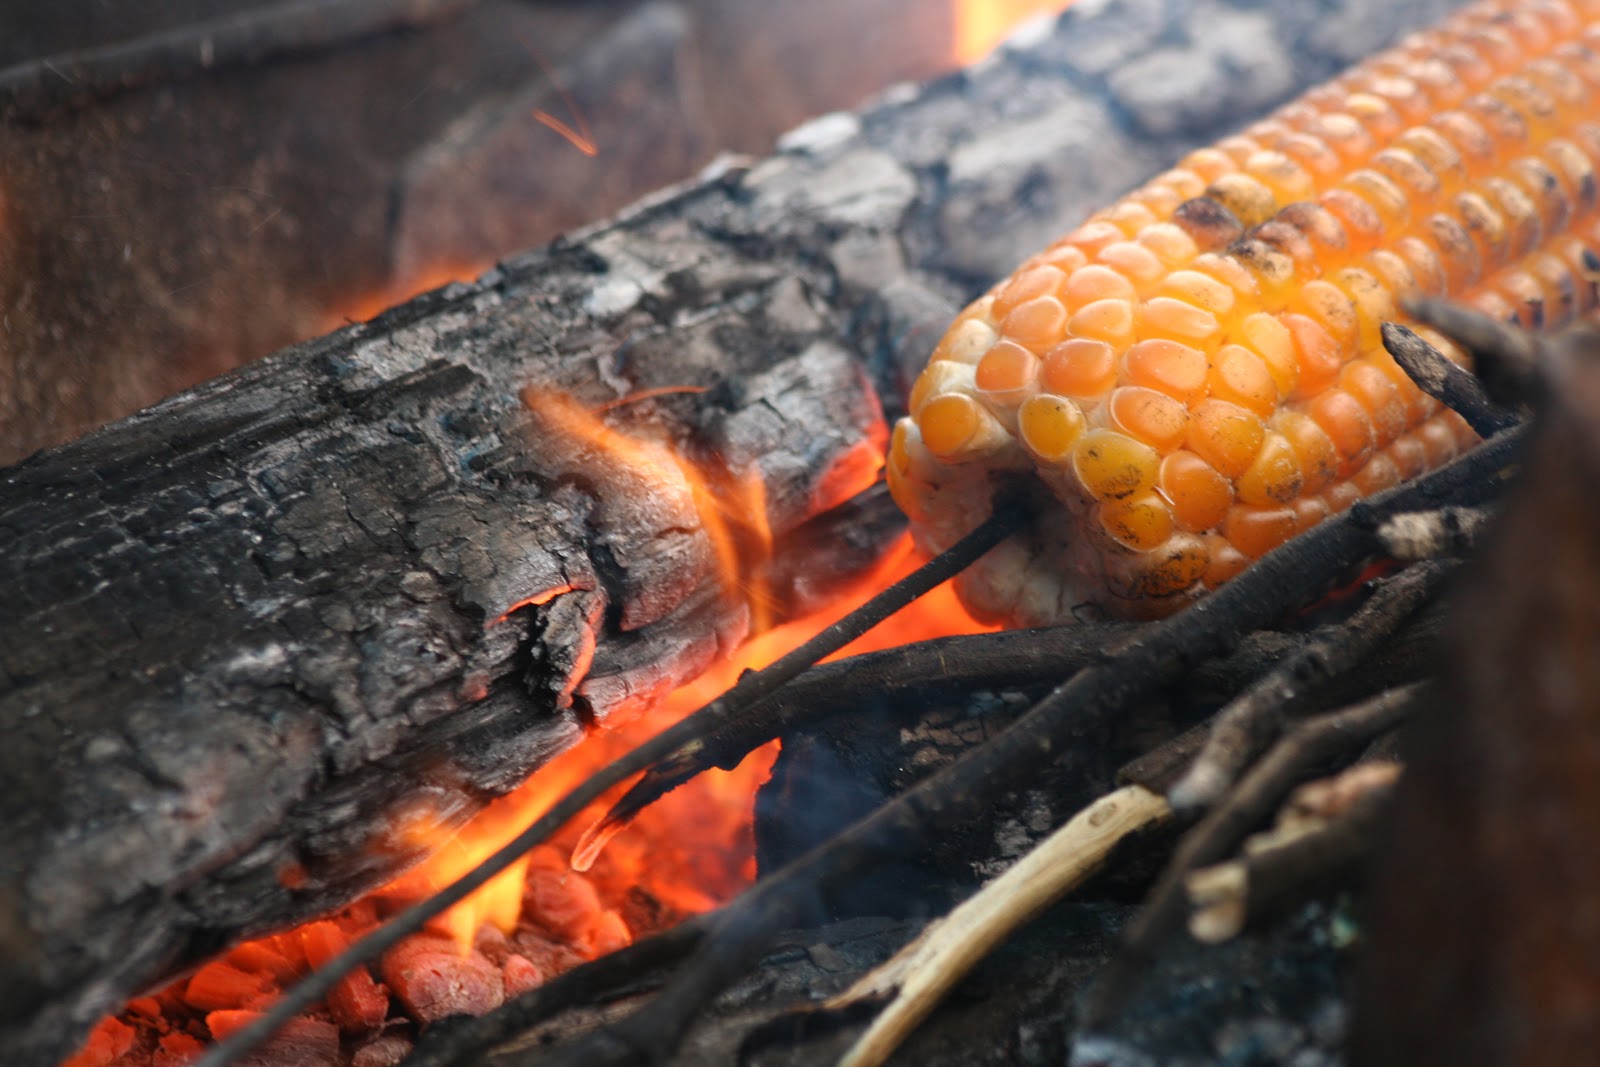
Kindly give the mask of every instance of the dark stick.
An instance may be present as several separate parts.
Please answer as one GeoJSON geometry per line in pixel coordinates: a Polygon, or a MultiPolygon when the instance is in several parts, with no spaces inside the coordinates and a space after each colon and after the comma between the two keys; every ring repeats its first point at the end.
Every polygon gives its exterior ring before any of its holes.
{"type": "Polygon", "coordinates": [[[1473,371],[1489,401],[1508,408],[1528,401],[1536,390],[1538,368],[1545,350],[1545,341],[1539,334],[1476,312],[1453,302],[1430,298],[1413,297],[1401,300],[1401,308],[1419,322],[1434,328],[1465,348],[1473,359],[1473,371]]]}
{"type": "Polygon", "coordinates": [[[542,1053],[542,1067],[653,1062],[679,1043],[694,1014],[759,956],[778,932],[812,914],[819,896],[877,860],[918,850],[929,837],[985,810],[996,796],[1036,773],[1104,727],[1113,717],[1189,667],[1234,647],[1248,633],[1276,619],[1290,606],[1317,597],[1352,564],[1378,548],[1374,528],[1388,514],[1438,505],[1448,498],[1471,504],[1497,491],[1497,475],[1512,461],[1526,433],[1518,426],[1432,473],[1372,497],[1273,551],[1208,598],[1154,625],[1052,692],[1002,734],[917,785],[762,881],[717,913],[711,935],[659,996],[629,1017],[562,1050],[542,1053]]]}
{"type": "Polygon", "coordinates": [[[1284,738],[1243,778],[1233,792],[1186,835],[1137,916],[1126,931],[1123,947],[1102,973],[1085,1010],[1085,1029],[1100,1027],[1132,991],[1140,975],[1147,972],[1158,946],[1182,926],[1186,912],[1185,876],[1196,869],[1221,861],[1253,830],[1272,815],[1288,792],[1314,768],[1338,756],[1358,752],[1369,740],[1401,723],[1424,698],[1427,683],[1420,682],[1388,691],[1359,704],[1306,721],[1284,738]]]}
{"type": "Polygon", "coordinates": [[[1394,323],[1384,323],[1381,328],[1385,347],[1398,363],[1421,389],[1461,415],[1480,436],[1488,437],[1515,423],[1519,417],[1495,403],[1479,380],[1471,372],[1447,359],[1441,352],[1407,327],[1394,323]]]}
{"type": "Polygon", "coordinates": [[[224,1067],[259,1045],[290,1020],[324,997],[345,974],[374,959],[482,886],[612,788],[678,748],[713,726],[734,718],[767,697],[819,659],[844,646],[918,597],[956,574],[1012,533],[1029,516],[1026,506],[1014,502],[998,505],[991,517],[955,545],[761,671],[746,673],[730,691],[601,770],[570,792],[529,827],[470,872],[436,894],[412,906],[355,943],[291,989],[259,1019],[209,1049],[192,1067],[224,1067]]]}
{"type": "Polygon", "coordinates": [[[478,0],[302,0],[298,3],[265,5],[112,44],[29,61],[0,70],[0,114],[22,121],[39,121],[58,109],[73,107],[135,89],[196,76],[221,68],[259,63],[339,46],[397,29],[419,26],[456,15],[478,0]]]}
{"type": "Polygon", "coordinates": [[[1284,731],[1288,723],[1314,700],[1323,684],[1344,674],[1373,655],[1415,611],[1434,596],[1454,567],[1445,562],[1431,561],[1414,565],[1378,585],[1366,603],[1349,619],[1322,632],[1280,666],[1218,712],[1208,738],[1188,772],[1168,791],[1168,799],[1177,813],[1193,812],[1214,806],[1254,758],[1284,731]]]}

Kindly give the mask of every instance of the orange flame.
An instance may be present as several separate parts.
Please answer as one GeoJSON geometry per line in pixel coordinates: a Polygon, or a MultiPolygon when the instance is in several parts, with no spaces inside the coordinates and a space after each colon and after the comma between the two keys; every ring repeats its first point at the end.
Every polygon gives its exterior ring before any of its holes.
{"type": "Polygon", "coordinates": [[[1065,10],[1072,0],[953,0],[952,18],[953,32],[953,57],[962,66],[981,60],[1009,36],[1017,26],[1028,19],[1065,10]]]}

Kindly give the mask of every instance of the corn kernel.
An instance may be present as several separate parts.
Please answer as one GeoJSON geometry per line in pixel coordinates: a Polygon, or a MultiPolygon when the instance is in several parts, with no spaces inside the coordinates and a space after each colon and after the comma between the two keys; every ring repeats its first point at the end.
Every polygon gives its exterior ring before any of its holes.
{"type": "Polygon", "coordinates": [[[1108,401],[1108,410],[1114,426],[1123,432],[1153,447],[1159,452],[1168,452],[1183,442],[1187,432],[1188,412],[1183,403],[1156,390],[1139,386],[1125,386],[1113,390],[1108,401]]]}
{"type": "Polygon", "coordinates": [[[1056,296],[1066,280],[1066,275],[1057,267],[1046,264],[1038,266],[1016,275],[999,290],[992,306],[992,314],[996,320],[1003,320],[1020,305],[1042,296],[1056,296]]]}
{"type": "Polygon", "coordinates": [[[1138,342],[1129,348],[1126,356],[1125,371],[1130,382],[1159,391],[1186,403],[1199,399],[1206,387],[1208,368],[1207,358],[1202,351],[1170,339],[1154,339],[1138,342]]]}
{"type": "Polygon", "coordinates": [[[1180,270],[1172,273],[1165,279],[1158,291],[1159,295],[1173,298],[1202,309],[1220,318],[1227,315],[1232,309],[1236,301],[1235,293],[1230,286],[1209,275],[1196,270],[1180,270]]]}
{"type": "Polygon", "coordinates": [[[1190,263],[1199,252],[1195,242],[1181,227],[1169,222],[1161,222],[1148,227],[1138,235],[1137,242],[1151,250],[1168,269],[1175,269],[1190,263]]]}
{"type": "Polygon", "coordinates": [[[974,378],[974,367],[951,360],[933,360],[924,369],[912,387],[908,400],[909,411],[918,416],[928,401],[937,396],[945,393],[966,391],[972,387],[974,378]]]}
{"type": "Polygon", "coordinates": [[[1116,381],[1116,354],[1111,345],[1103,341],[1084,338],[1072,338],[1052,348],[1043,360],[1040,372],[1040,384],[1047,392],[1072,397],[1094,397],[1107,392],[1116,381]]]}
{"type": "Polygon", "coordinates": [[[1238,505],[1230,509],[1222,528],[1223,536],[1247,559],[1256,559],[1277,547],[1294,535],[1297,523],[1293,507],[1257,507],[1246,505],[1238,505]]]}
{"type": "Polygon", "coordinates": [[[1102,503],[1099,508],[1099,520],[1106,533],[1125,547],[1136,550],[1150,550],[1163,544],[1174,534],[1175,528],[1170,508],[1160,496],[1151,491],[1126,498],[1102,503]]]}
{"type": "Polygon", "coordinates": [[[979,318],[973,318],[961,323],[955,327],[943,338],[931,357],[932,361],[948,360],[960,363],[973,364],[1000,338],[993,326],[979,318]]]}
{"type": "Polygon", "coordinates": [[[1320,323],[1303,314],[1283,314],[1280,319],[1293,339],[1298,371],[1298,381],[1293,398],[1302,399],[1316,395],[1324,390],[1334,381],[1347,353],[1320,323]]]}
{"type": "Polygon", "coordinates": [[[1254,461],[1238,480],[1235,486],[1236,495],[1242,503],[1264,506],[1276,504],[1291,504],[1301,492],[1302,480],[1297,458],[1289,442],[1280,434],[1268,432],[1254,461]]]}
{"type": "Polygon", "coordinates": [[[1214,589],[1235,577],[1247,567],[1251,561],[1219,533],[1202,537],[1208,556],[1208,562],[1201,579],[1207,587],[1214,589]]]}
{"type": "Polygon", "coordinates": [[[1348,393],[1338,388],[1328,388],[1311,400],[1306,409],[1311,418],[1327,433],[1341,457],[1341,472],[1353,470],[1366,460],[1376,444],[1376,437],[1370,417],[1363,405],[1348,393]]]}
{"type": "Polygon", "coordinates": [[[1207,374],[1206,385],[1211,396],[1240,405],[1263,417],[1270,416],[1279,404],[1279,394],[1274,380],[1262,358],[1249,349],[1237,344],[1230,344],[1222,347],[1215,356],[1207,374]]]}
{"type": "Polygon", "coordinates": [[[1266,432],[1261,420],[1247,409],[1223,400],[1207,399],[1191,408],[1187,446],[1224,475],[1232,478],[1243,474],[1254,460],[1265,438],[1266,432]]]}
{"type": "Polygon", "coordinates": [[[1363,496],[1371,495],[1396,485],[1400,479],[1400,473],[1394,461],[1384,452],[1378,452],[1363,467],[1352,476],[1351,482],[1363,496]]]}
{"type": "Polygon", "coordinates": [[[1286,409],[1278,413],[1273,420],[1273,428],[1287,440],[1294,451],[1297,463],[1302,475],[1302,492],[1316,493],[1333,481],[1342,463],[1342,459],[1332,438],[1310,417],[1300,412],[1286,409]]]}
{"type": "Polygon", "coordinates": [[[1227,247],[1244,234],[1244,224],[1222,202],[1202,195],[1180,204],[1173,214],[1171,221],[1186,233],[1203,253],[1210,253],[1227,247]]]}
{"type": "Polygon", "coordinates": [[[1119,348],[1125,347],[1132,342],[1134,335],[1134,309],[1130,301],[1118,299],[1102,299],[1086,305],[1074,313],[1067,324],[1068,333],[1075,337],[1100,340],[1119,348]]]}
{"type": "Polygon", "coordinates": [[[1142,337],[1156,339],[1163,338],[1203,347],[1213,347],[1220,339],[1222,329],[1215,314],[1178,299],[1157,296],[1144,302],[1139,306],[1137,330],[1142,337]]]}
{"type": "Polygon", "coordinates": [[[1091,303],[1102,300],[1133,301],[1137,296],[1133,283],[1120,272],[1099,262],[1079,268],[1066,280],[1063,295],[1067,308],[1080,309],[1091,303]]]}
{"type": "Polygon", "coordinates": [[[1408,479],[1419,476],[1428,469],[1425,450],[1420,440],[1411,433],[1399,435],[1389,446],[1388,453],[1398,469],[1402,479],[1408,479]]]}
{"type": "Polygon", "coordinates": [[[961,393],[947,393],[934,398],[923,407],[920,422],[924,443],[936,456],[945,457],[957,454],[977,436],[981,427],[983,414],[971,397],[961,393]]]}
{"type": "Polygon", "coordinates": [[[1068,315],[1060,301],[1051,296],[1040,296],[1020,304],[1007,315],[1001,325],[1001,335],[1036,352],[1045,351],[1063,338],[1068,315]]]}
{"type": "Polygon", "coordinates": [[[1293,393],[1299,382],[1299,362],[1293,335],[1288,328],[1274,316],[1259,312],[1246,317],[1240,325],[1239,336],[1242,343],[1261,357],[1273,379],[1281,397],[1286,397],[1293,393]]]}
{"type": "MultiPolygon", "coordinates": [[[[1167,269],[1160,259],[1149,248],[1132,241],[1124,241],[1107,246],[1097,255],[1097,262],[1114,271],[1130,282],[1135,292],[1141,295],[1148,291],[1166,277],[1167,269]]],[[[1127,299],[1135,298],[1131,294],[1127,299]]]]}
{"type": "Polygon", "coordinates": [[[1272,217],[1276,212],[1279,203],[1272,190],[1264,183],[1249,175],[1235,173],[1221,176],[1207,188],[1206,197],[1221,205],[1247,229],[1259,225],[1272,217]]]}
{"type": "Polygon", "coordinates": [[[1179,167],[1200,177],[1202,181],[1213,183],[1222,176],[1236,172],[1239,166],[1231,157],[1214,148],[1204,148],[1192,152],[1179,163],[1179,167]]]}
{"type": "Polygon", "coordinates": [[[1034,455],[1049,463],[1058,464],[1064,462],[1071,454],[1074,446],[1085,429],[1086,421],[1082,412],[1074,402],[1064,397],[1043,393],[1031,397],[1022,403],[1018,411],[1018,426],[1022,442],[1034,455]]]}
{"type": "Polygon", "coordinates": [[[1108,588],[1115,595],[1126,598],[1156,598],[1172,596],[1188,589],[1203,577],[1210,562],[1208,546],[1201,538],[1185,534],[1175,534],[1159,545],[1145,552],[1134,554],[1107,569],[1108,588]]]}
{"type": "Polygon", "coordinates": [[[1162,461],[1159,474],[1159,490],[1171,504],[1174,517],[1182,528],[1196,532],[1212,529],[1222,522],[1233,502],[1233,488],[1227,479],[1192,451],[1178,450],[1169,453],[1162,461]]]}
{"type": "Polygon", "coordinates": [[[1154,487],[1161,457],[1154,449],[1123,434],[1104,429],[1095,429],[1083,434],[1076,443],[1072,456],[1074,470],[1080,483],[1089,495],[1099,500],[1122,499],[1154,487]]]}
{"type": "Polygon", "coordinates": [[[1026,398],[1027,393],[1035,388],[1040,361],[1032,352],[1013,341],[1001,340],[978,362],[974,377],[975,386],[988,399],[1000,405],[1014,406],[1026,398]]]}
{"type": "Polygon", "coordinates": [[[1321,326],[1341,353],[1351,351],[1356,340],[1358,331],[1357,310],[1349,296],[1329,281],[1318,279],[1303,284],[1297,299],[1291,302],[1291,308],[1311,318],[1321,326]]]}

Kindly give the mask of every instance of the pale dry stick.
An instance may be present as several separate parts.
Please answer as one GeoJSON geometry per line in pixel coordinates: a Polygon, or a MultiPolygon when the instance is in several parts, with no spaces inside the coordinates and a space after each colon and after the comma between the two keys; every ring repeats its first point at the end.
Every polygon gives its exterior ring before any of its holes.
{"type": "Polygon", "coordinates": [[[1172,816],[1164,797],[1139,785],[1127,785],[1098,799],[1049,836],[1021,860],[933,925],[889,960],[862,977],[851,988],[826,1004],[831,1011],[893,992],[893,998],[840,1061],[840,1067],[877,1067],[891,1054],[961,978],[1001,942],[1099,869],[1115,845],[1135,832],[1160,825],[1172,816]]]}

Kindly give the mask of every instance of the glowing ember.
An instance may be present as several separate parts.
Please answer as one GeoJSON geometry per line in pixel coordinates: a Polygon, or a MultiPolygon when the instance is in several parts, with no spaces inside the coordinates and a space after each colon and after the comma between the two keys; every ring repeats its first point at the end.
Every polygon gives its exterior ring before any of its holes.
{"type": "Polygon", "coordinates": [[[983,58],[998,45],[1021,23],[1031,18],[1065,10],[1072,0],[953,0],[953,54],[958,64],[967,65],[983,58]]]}

